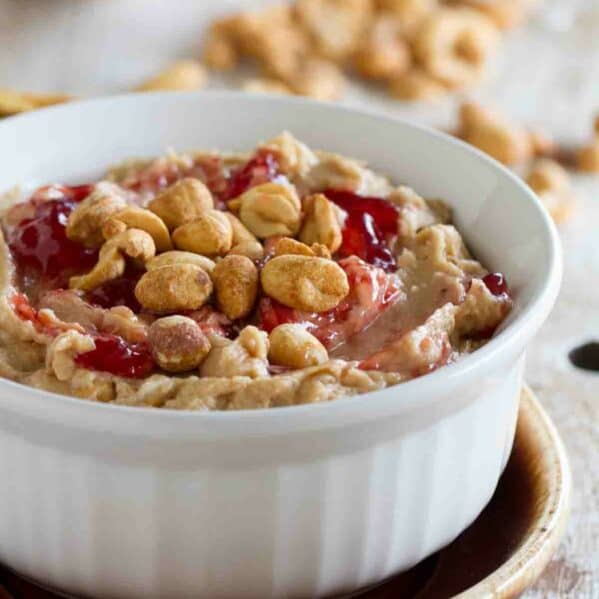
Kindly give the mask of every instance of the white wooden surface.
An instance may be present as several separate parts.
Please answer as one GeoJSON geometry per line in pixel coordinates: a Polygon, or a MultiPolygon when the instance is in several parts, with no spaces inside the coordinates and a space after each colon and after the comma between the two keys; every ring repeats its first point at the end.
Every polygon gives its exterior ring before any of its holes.
{"type": "MultiPolygon", "coordinates": [[[[0,0],[0,86],[88,95],[108,94],[126,90],[173,58],[199,55],[202,28],[213,17],[241,7],[266,5],[270,0],[0,0]]],[[[578,177],[575,184],[580,195],[577,213],[561,230],[565,260],[565,279],[557,307],[529,351],[527,378],[557,423],[568,448],[576,482],[569,532],[557,555],[539,582],[524,596],[528,599],[547,597],[599,598],[599,375],[578,371],[569,365],[566,353],[581,341],[599,337],[599,177],[578,177]]],[[[529,25],[508,34],[504,46],[484,85],[473,94],[485,102],[492,102],[526,124],[545,127],[562,141],[577,141],[589,135],[592,114],[599,109],[599,0],[547,0],[542,11],[529,25]]],[[[431,106],[407,107],[388,99],[378,91],[353,84],[345,101],[350,104],[365,105],[432,125],[446,127],[452,124],[456,99],[448,99],[431,106]]],[[[222,87],[232,83],[217,78],[211,86],[222,87]]]]}

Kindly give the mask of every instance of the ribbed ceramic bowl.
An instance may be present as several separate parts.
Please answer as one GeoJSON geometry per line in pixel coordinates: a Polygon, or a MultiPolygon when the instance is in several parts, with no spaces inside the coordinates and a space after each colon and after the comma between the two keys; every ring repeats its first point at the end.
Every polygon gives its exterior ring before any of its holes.
{"type": "Polygon", "coordinates": [[[367,160],[374,168],[408,184],[427,197],[442,197],[454,206],[456,222],[472,249],[485,264],[506,273],[517,302],[505,328],[489,344],[465,359],[422,378],[386,390],[328,404],[232,413],[191,413],[102,405],[41,392],[3,380],[0,388],[0,562],[51,587],[82,596],[121,597],[308,597],[352,592],[407,568],[451,541],[477,516],[493,493],[513,442],[525,347],[549,313],[558,290],[561,273],[560,249],[554,228],[538,200],[517,178],[488,158],[445,135],[388,118],[304,100],[222,93],[149,95],[110,98],[49,109],[0,122],[0,190],[18,183],[81,182],[123,157],[161,154],[167,147],[247,149],[287,128],[310,145],[367,160]]]}

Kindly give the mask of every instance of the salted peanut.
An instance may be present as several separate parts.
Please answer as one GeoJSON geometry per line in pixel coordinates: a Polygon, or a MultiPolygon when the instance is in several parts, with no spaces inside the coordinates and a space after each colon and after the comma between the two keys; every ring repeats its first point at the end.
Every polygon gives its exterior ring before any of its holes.
{"type": "Polygon", "coordinates": [[[65,94],[45,94],[22,92],[6,89],[0,89],[0,117],[8,116],[39,108],[69,101],[72,97],[65,94]]]}
{"type": "Polygon", "coordinates": [[[207,74],[205,69],[199,62],[192,60],[181,60],[172,64],[155,76],[150,78],[135,88],[135,90],[143,92],[148,91],[170,90],[174,91],[181,90],[189,90],[201,88],[206,84],[207,78],[207,74]]]}
{"type": "Polygon", "coordinates": [[[211,193],[204,183],[198,179],[187,177],[178,181],[159,194],[148,204],[147,208],[159,217],[171,231],[184,224],[193,220],[206,211],[214,208],[214,201],[211,193]]]}
{"type": "Polygon", "coordinates": [[[282,237],[276,241],[274,253],[275,256],[286,255],[295,255],[314,256],[314,252],[309,246],[290,237],[282,237]]]}
{"type": "Polygon", "coordinates": [[[471,102],[464,102],[460,109],[460,135],[464,140],[480,149],[504,164],[513,165],[524,162],[531,157],[532,151],[529,135],[527,131],[506,119],[502,115],[471,102]]]}
{"type": "Polygon", "coordinates": [[[597,139],[592,142],[582,147],[576,154],[576,165],[579,170],[591,173],[595,173],[599,172],[599,139],[597,139]]]}
{"type": "Polygon", "coordinates": [[[157,252],[163,252],[172,249],[172,244],[168,230],[164,222],[151,211],[135,206],[128,206],[111,215],[102,225],[102,232],[105,238],[109,239],[122,232],[133,228],[142,230],[147,232],[153,238],[157,252]]]}
{"type": "Polygon", "coordinates": [[[338,250],[342,242],[342,234],[337,213],[333,204],[322,194],[314,194],[305,198],[303,204],[305,212],[305,216],[302,228],[299,234],[300,240],[305,244],[310,245],[315,243],[325,245],[332,254],[338,250]]]}
{"type": "Polygon", "coordinates": [[[269,335],[270,348],[269,353],[269,359],[271,363],[298,369],[321,364],[328,360],[327,351],[319,341],[300,324],[283,324],[274,328],[269,335]]]}
{"type": "Polygon", "coordinates": [[[534,164],[526,179],[527,184],[536,192],[541,193],[548,191],[562,191],[568,189],[570,185],[570,180],[567,172],[561,165],[554,161],[549,159],[541,159],[534,164]]]}
{"type": "Polygon", "coordinates": [[[242,85],[242,90],[253,93],[278,94],[290,95],[294,94],[291,88],[284,83],[274,78],[253,78],[245,81],[242,85]]]}
{"type": "Polygon", "coordinates": [[[335,262],[321,258],[297,255],[281,255],[273,258],[265,264],[261,272],[261,281],[264,292],[272,298],[289,307],[308,312],[323,312],[331,309],[338,305],[349,292],[349,286],[346,274],[340,266],[335,262]]]}
{"type": "Polygon", "coordinates": [[[198,309],[208,300],[213,290],[213,286],[209,275],[201,267],[191,264],[174,264],[146,272],[140,279],[135,288],[135,297],[144,308],[155,313],[165,314],[198,309]]]}
{"type": "Polygon", "coordinates": [[[438,9],[438,0],[376,0],[376,5],[382,12],[391,15],[398,20],[404,33],[409,36],[413,34],[429,14],[438,9]]]}
{"type": "Polygon", "coordinates": [[[232,227],[230,221],[222,212],[215,210],[210,210],[203,213],[194,220],[175,229],[172,236],[175,246],[179,249],[209,256],[225,255],[232,247],[232,227]]]}
{"type": "Polygon", "coordinates": [[[447,87],[420,68],[413,68],[396,78],[392,79],[389,84],[389,93],[398,98],[405,101],[432,101],[447,93],[447,87]]]}
{"type": "Polygon", "coordinates": [[[228,18],[216,21],[212,24],[207,34],[206,41],[203,50],[203,59],[207,66],[215,70],[224,71],[231,70],[237,66],[239,61],[239,55],[232,36],[235,25],[235,19],[228,18]]]}
{"type": "Polygon", "coordinates": [[[83,275],[71,277],[69,283],[70,288],[88,291],[96,288],[105,283],[122,275],[125,269],[127,256],[143,264],[155,255],[155,245],[151,236],[143,230],[129,229],[106,241],[100,250],[98,261],[91,271],[83,275]]]}
{"type": "Polygon", "coordinates": [[[301,221],[301,204],[294,186],[278,183],[267,183],[251,188],[239,197],[239,216],[243,224],[256,236],[261,239],[265,239],[274,235],[295,235],[299,229],[301,221]]]}
{"type": "Polygon", "coordinates": [[[407,42],[402,36],[400,20],[383,14],[375,20],[368,34],[360,44],[353,58],[354,67],[361,76],[369,79],[382,80],[395,78],[407,70],[411,63],[411,51],[407,42]]]}
{"type": "Polygon", "coordinates": [[[258,269],[251,259],[241,255],[229,255],[218,262],[212,274],[217,303],[220,310],[232,321],[248,315],[252,310],[256,300],[258,289],[258,269]]]}
{"type": "Polygon", "coordinates": [[[182,372],[197,368],[208,354],[211,348],[211,343],[195,321],[190,318],[179,315],[174,315],[156,319],[148,329],[147,341],[153,358],[160,368],[169,372],[182,372]]]}
{"type": "Polygon", "coordinates": [[[331,260],[331,252],[328,247],[322,244],[317,243],[313,243],[310,247],[312,251],[314,256],[331,260]]]}
{"type": "Polygon", "coordinates": [[[296,94],[310,97],[316,99],[326,101],[339,99],[343,94],[345,86],[345,79],[341,70],[334,64],[328,61],[317,59],[309,59],[302,62],[285,81],[296,94]]]}
{"type": "Polygon", "coordinates": [[[253,261],[260,261],[264,256],[264,248],[260,242],[256,241],[245,241],[233,246],[227,255],[239,255],[244,256],[253,261]]]}
{"type": "Polygon", "coordinates": [[[232,230],[232,244],[235,245],[245,242],[257,242],[257,238],[235,215],[230,212],[224,212],[225,217],[229,220],[232,230]]]}
{"type": "Polygon", "coordinates": [[[147,261],[145,265],[147,271],[154,270],[161,267],[176,264],[191,264],[201,268],[210,274],[215,267],[215,262],[208,257],[198,254],[184,251],[172,250],[156,256],[147,261]]]}
{"type": "Polygon", "coordinates": [[[428,16],[419,30],[414,40],[413,48],[416,59],[430,75],[449,86],[465,86],[479,77],[486,62],[498,41],[498,31],[494,24],[486,17],[479,12],[468,9],[441,9],[428,16]]]}
{"type": "Polygon", "coordinates": [[[105,240],[102,230],[103,223],[114,214],[126,206],[126,202],[117,186],[109,183],[101,183],[96,185],[91,194],[76,206],[69,216],[66,227],[66,234],[69,239],[80,243],[87,247],[100,247],[105,240]]]}
{"type": "Polygon", "coordinates": [[[371,5],[370,0],[298,0],[295,5],[296,14],[302,26],[308,33],[312,42],[316,48],[316,52],[329,59],[337,61],[342,60],[350,56],[355,50],[362,34],[371,16],[371,5]]]}
{"type": "Polygon", "coordinates": [[[305,144],[300,141],[287,131],[283,132],[260,146],[263,149],[267,149],[276,153],[279,168],[292,179],[306,176],[311,169],[318,163],[318,158],[314,151],[305,144]]]}
{"type": "Polygon", "coordinates": [[[558,149],[554,139],[545,131],[538,129],[529,131],[529,139],[532,152],[534,156],[543,157],[555,155],[558,149]]]}

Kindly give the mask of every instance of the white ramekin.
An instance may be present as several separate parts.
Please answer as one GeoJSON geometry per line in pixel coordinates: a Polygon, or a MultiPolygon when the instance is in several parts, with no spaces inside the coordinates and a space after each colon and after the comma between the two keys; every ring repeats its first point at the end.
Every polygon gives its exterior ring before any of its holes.
{"type": "Polygon", "coordinates": [[[86,597],[308,597],[350,592],[404,570],[454,539],[477,516],[492,495],[510,451],[514,433],[525,347],[547,316],[556,297],[562,270],[557,233],[538,200],[514,175],[480,153],[447,136],[392,119],[304,100],[219,93],[215,94],[164,94],[110,98],[49,109],[0,122],[0,190],[19,183],[81,182],[124,157],[159,154],[167,148],[247,148],[287,128],[310,145],[361,158],[428,197],[443,197],[454,206],[456,222],[474,251],[489,267],[505,272],[516,297],[516,308],[501,332],[480,351],[421,379],[382,391],[327,404],[233,413],[192,413],[101,405],[41,392],[3,380],[0,387],[0,562],[51,587],[86,597]]]}

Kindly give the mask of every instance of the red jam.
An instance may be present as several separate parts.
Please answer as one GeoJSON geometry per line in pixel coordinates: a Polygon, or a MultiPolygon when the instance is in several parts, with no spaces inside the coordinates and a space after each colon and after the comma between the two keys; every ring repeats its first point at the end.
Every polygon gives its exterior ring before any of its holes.
{"type": "Polygon", "coordinates": [[[389,240],[397,234],[399,212],[398,208],[388,201],[381,198],[360,196],[352,192],[339,190],[328,190],[323,193],[348,214],[342,231],[343,241],[338,253],[342,257],[356,255],[367,262],[388,272],[396,271],[396,261],[388,246],[389,240]]]}
{"type": "Polygon", "coordinates": [[[66,285],[71,275],[88,271],[93,267],[97,259],[97,251],[83,246],[68,239],[65,230],[68,218],[77,203],[86,197],[91,190],[91,186],[65,187],[54,186],[39,189],[29,201],[37,205],[33,216],[20,221],[9,234],[9,246],[18,270],[20,274],[35,273],[45,287],[61,287],[66,285]]]}
{"type": "Polygon", "coordinates": [[[115,306],[126,306],[136,313],[141,312],[141,307],[135,296],[134,291],[136,285],[144,271],[128,263],[125,273],[121,276],[111,280],[90,292],[86,296],[87,301],[100,307],[108,309],[115,306]]]}
{"type": "Polygon", "coordinates": [[[75,363],[84,368],[97,371],[108,372],[114,375],[129,378],[143,378],[149,375],[154,368],[154,362],[147,346],[142,343],[130,344],[120,337],[114,335],[102,334],[93,338],[96,346],[94,350],[80,354],[75,359],[75,363]]]}
{"type": "Polygon", "coordinates": [[[388,307],[394,303],[400,292],[397,280],[380,269],[366,264],[355,256],[339,261],[339,265],[346,271],[350,288],[349,294],[340,304],[330,311],[319,313],[307,313],[287,307],[268,297],[262,298],[258,305],[258,321],[261,328],[269,332],[280,324],[291,323],[302,324],[329,349],[335,347],[366,328],[388,307]]]}
{"type": "Polygon", "coordinates": [[[482,280],[490,292],[495,296],[510,295],[510,290],[504,275],[501,273],[492,273],[485,275],[482,280]]]}
{"type": "Polygon", "coordinates": [[[279,164],[276,155],[272,152],[263,149],[257,151],[255,154],[247,163],[231,173],[226,191],[223,195],[223,200],[228,200],[237,197],[252,187],[269,182],[276,178],[279,173],[279,164]]]}

